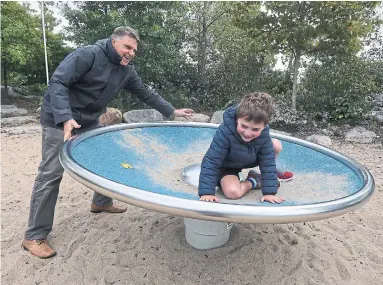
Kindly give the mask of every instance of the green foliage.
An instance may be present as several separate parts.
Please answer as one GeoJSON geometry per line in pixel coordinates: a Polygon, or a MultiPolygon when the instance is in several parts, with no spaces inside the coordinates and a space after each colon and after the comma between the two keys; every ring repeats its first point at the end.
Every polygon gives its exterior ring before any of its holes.
{"type": "Polygon", "coordinates": [[[380,2],[346,2],[324,1],[264,1],[260,10],[260,3],[248,2],[237,2],[236,25],[246,31],[251,38],[258,39],[265,43],[264,47],[283,54],[288,57],[293,57],[295,62],[293,71],[294,77],[292,100],[292,105],[295,109],[296,89],[299,69],[302,56],[321,58],[334,57],[342,57],[346,55],[355,55],[362,48],[362,38],[372,33],[381,21],[376,18],[376,8],[380,2]]]}
{"type": "Polygon", "coordinates": [[[303,109],[321,118],[333,120],[350,119],[356,120],[362,118],[366,113],[370,107],[368,99],[369,95],[377,91],[373,75],[369,73],[369,64],[356,57],[348,57],[340,61],[327,61],[322,64],[312,64],[307,70],[301,85],[301,95],[300,102],[303,109]]]}
{"type": "MultiPolygon", "coordinates": [[[[9,76],[8,81],[15,86],[39,84],[44,84],[46,81],[44,46],[42,35],[41,19],[39,14],[34,14],[33,10],[29,8],[28,3],[24,6],[17,2],[1,1],[1,45],[2,51],[1,55],[2,67],[2,74],[4,77],[4,70],[9,76]]],[[[54,70],[62,59],[70,50],[65,47],[61,36],[53,33],[53,29],[56,25],[55,19],[48,10],[46,13],[46,33],[47,43],[48,63],[50,74],[52,74],[54,70]]]]}
{"type": "MultiPolygon", "coordinates": [[[[185,79],[190,71],[185,55],[180,53],[184,36],[183,17],[184,13],[181,3],[177,2],[75,2],[76,9],[66,5],[62,8],[70,26],[68,32],[72,33],[68,39],[80,45],[94,44],[97,40],[108,38],[117,26],[130,26],[139,31],[140,39],[137,55],[134,61],[137,70],[143,81],[156,90],[164,97],[170,100],[176,105],[177,101],[184,102],[178,94],[188,94],[185,79]]],[[[115,99],[120,103],[123,109],[129,104],[133,106],[140,105],[136,99],[115,99]]],[[[124,92],[118,97],[126,96],[124,92]]]]}

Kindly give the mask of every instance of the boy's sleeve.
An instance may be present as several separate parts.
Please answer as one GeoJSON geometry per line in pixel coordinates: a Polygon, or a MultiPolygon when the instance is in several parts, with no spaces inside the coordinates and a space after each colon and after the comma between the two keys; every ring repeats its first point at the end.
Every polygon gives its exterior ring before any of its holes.
{"type": "Polygon", "coordinates": [[[261,185],[262,183],[262,195],[275,195],[278,190],[278,180],[277,176],[276,167],[275,154],[271,138],[268,136],[265,143],[261,147],[258,157],[262,180],[261,185]]]}
{"type": "Polygon", "coordinates": [[[199,196],[208,195],[215,195],[215,188],[217,184],[219,178],[220,168],[229,152],[230,143],[225,134],[221,125],[218,129],[209,148],[202,161],[200,174],[199,181],[198,194],[199,196]]]}
{"type": "Polygon", "coordinates": [[[175,109],[173,106],[158,94],[155,92],[150,90],[143,85],[141,79],[138,75],[133,66],[131,66],[133,74],[131,79],[125,87],[125,89],[129,91],[134,94],[137,98],[161,113],[166,117],[170,117],[174,113],[175,109]]]}
{"type": "Polygon", "coordinates": [[[78,48],[64,59],[57,68],[50,79],[48,90],[51,102],[55,124],[58,125],[73,118],[70,104],[68,88],[72,83],[76,82],[90,70],[94,61],[94,52],[90,49],[82,48],[78,48]]]}

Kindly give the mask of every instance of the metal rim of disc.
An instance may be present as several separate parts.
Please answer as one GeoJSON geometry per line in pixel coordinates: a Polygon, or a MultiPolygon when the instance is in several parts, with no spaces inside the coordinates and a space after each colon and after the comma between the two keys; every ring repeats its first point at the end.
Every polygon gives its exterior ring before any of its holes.
{"type": "Polygon", "coordinates": [[[209,128],[218,128],[218,124],[185,122],[158,122],[150,123],[119,124],[96,129],[81,134],[64,143],[60,151],[60,162],[69,175],[86,186],[102,194],[126,203],[175,216],[180,216],[204,220],[244,223],[293,223],[325,219],[341,215],[354,210],[366,203],[373,194],[375,185],[372,175],[364,167],[354,160],[340,153],[325,147],[303,140],[285,135],[271,132],[272,137],[303,146],[327,155],[339,161],[356,173],[362,181],[362,187],[355,193],[346,197],[326,202],[305,205],[287,206],[279,205],[275,207],[269,206],[257,206],[216,203],[185,199],[151,192],[121,184],[102,177],[88,170],[77,163],[71,155],[71,149],[84,140],[105,133],[137,128],[162,127],[186,127],[209,128]]]}

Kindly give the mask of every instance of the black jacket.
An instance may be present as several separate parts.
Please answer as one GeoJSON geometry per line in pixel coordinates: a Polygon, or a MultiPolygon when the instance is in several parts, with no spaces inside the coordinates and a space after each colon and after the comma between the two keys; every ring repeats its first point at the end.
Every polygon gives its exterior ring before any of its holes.
{"type": "Polygon", "coordinates": [[[203,159],[199,179],[199,196],[206,195],[215,195],[215,186],[217,185],[221,169],[226,168],[236,168],[240,169],[247,168],[251,168],[259,165],[262,178],[262,191],[263,195],[273,195],[277,193],[278,182],[277,178],[275,156],[272,140],[269,133],[269,125],[266,126],[258,137],[248,143],[243,141],[237,131],[237,124],[236,111],[237,105],[227,109],[224,113],[223,118],[223,122],[219,127],[208,150],[203,159]]]}
{"type": "Polygon", "coordinates": [[[144,87],[140,78],[137,74],[133,64],[129,64],[125,66],[120,65],[121,58],[112,46],[111,38],[102,40],[97,41],[95,45],[86,46],[77,49],[66,57],[56,69],[49,82],[49,86],[44,95],[40,120],[41,124],[59,128],[63,127],[63,122],[72,119],[76,120],[82,127],[88,127],[97,124],[99,116],[104,112],[108,102],[117,95],[120,90],[125,89],[136,95],[139,99],[160,112],[167,118],[174,112],[174,107],[160,96],[156,93],[144,87]]]}

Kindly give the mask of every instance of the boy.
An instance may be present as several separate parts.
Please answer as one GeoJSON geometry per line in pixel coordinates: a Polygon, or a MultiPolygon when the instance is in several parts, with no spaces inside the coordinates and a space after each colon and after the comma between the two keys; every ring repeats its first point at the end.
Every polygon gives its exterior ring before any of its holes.
{"type": "MultiPolygon", "coordinates": [[[[205,201],[218,202],[218,198],[215,195],[215,189],[216,185],[220,185],[225,196],[230,199],[239,199],[252,189],[262,189],[263,196],[261,202],[267,201],[271,203],[282,203],[284,199],[275,195],[279,186],[279,182],[277,174],[275,158],[282,151],[282,145],[280,141],[276,139],[271,139],[269,132],[269,123],[273,110],[273,101],[271,96],[266,93],[255,92],[246,95],[237,106],[230,107],[225,112],[223,122],[217,130],[209,149],[203,158],[199,180],[199,192],[200,200],[205,201]],[[244,168],[251,168],[259,166],[261,174],[250,171],[246,180],[241,182],[239,179],[239,173],[244,168]]],[[[290,179],[293,177],[292,173],[285,174],[290,179]]]]}

